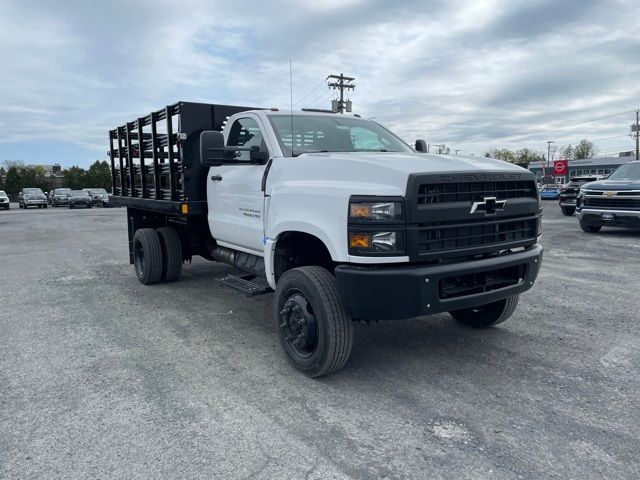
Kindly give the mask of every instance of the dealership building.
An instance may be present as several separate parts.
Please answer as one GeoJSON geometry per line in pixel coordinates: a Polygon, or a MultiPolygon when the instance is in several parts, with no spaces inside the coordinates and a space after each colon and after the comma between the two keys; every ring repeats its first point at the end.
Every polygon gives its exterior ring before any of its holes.
{"type": "Polygon", "coordinates": [[[553,175],[554,165],[552,161],[548,167],[546,161],[532,162],[529,164],[528,169],[535,174],[537,180],[541,183],[550,183],[551,179],[554,183],[567,183],[570,177],[585,175],[607,175],[613,172],[616,168],[625,163],[635,160],[635,156],[633,152],[625,152],[615,157],[597,157],[584,159],[568,160],[568,175],[553,175]]]}

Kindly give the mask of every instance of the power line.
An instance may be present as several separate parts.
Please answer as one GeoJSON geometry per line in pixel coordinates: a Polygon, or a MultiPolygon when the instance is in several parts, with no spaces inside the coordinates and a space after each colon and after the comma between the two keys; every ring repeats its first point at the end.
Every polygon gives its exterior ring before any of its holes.
{"type": "Polygon", "coordinates": [[[309,107],[313,107],[320,99],[322,103],[323,103],[334,95],[334,93],[330,91],[328,96],[327,92],[323,92],[320,96],[317,97],[312,101],[308,103],[309,107]]]}
{"type": "Polygon", "coordinates": [[[315,102],[315,103],[310,105],[312,108],[318,106],[315,104],[319,104],[319,108],[321,108],[326,107],[326,103],[334,96],[334,92],[330,92],[329,95],[328,95],[319,102],[315,102]]]}
{"type": "MultiPolygon", "coordinates": [[[[542,133],[553,131],[568,127],[581,125],[601,120],[615,117],[636,112],[633,110],[627,110],[629,111],[620,112],[604,116],[578,122],[559,125],[547,128],[518,132],[502,135],[497,138],[507,138],[515,136],[542,133]]],[[[482,140],[476,140],[458,144],[459,145],[463,145],[477,143],[484,143],[492,141],[490,140],[484,139],[482,140]]]]}
{"type": "Polygon", "coordinates": [[[317,90],[320,86],[325,85],[326,85],[326,80],[327,79],[323,80],[306,94],[295,102],[294,103],[293,105],[297,105],[298,104],[302,101],[308,97],[317,90]]]}

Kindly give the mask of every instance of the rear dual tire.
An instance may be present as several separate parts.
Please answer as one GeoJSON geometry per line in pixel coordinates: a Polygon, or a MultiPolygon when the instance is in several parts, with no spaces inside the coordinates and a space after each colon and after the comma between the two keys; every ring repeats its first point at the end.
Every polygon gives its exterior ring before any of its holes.
{"type": "Polygon", "coordinates": [[[163,260],[162,281],[167,282],[172,282],[178,280],[181,274],[182,266],[182,250],[180,238],[178,233],[174,228],[166,227],[156,229],[161,244],[163,260]]]}
{"type": "Polygon", "coordinates": [[[156,230],[149,228],[140,229],[135,232],[133,244],[134,267],[139,281],[143,284],[147,285],[162,282],[168,282],[177,280],[181,274],[182,264],[182,250],[179,235],[174,228],[164,227],[156,230]]]}

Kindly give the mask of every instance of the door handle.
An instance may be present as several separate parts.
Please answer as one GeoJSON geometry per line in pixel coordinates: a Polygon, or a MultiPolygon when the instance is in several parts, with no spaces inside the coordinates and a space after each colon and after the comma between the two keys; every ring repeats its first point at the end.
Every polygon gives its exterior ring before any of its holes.
{"type": "Polygon", "coordinates": [[[220,175],[212,175],[211,178],[212,181],[220,181],[222,180],[222,176],[220,175]]]}

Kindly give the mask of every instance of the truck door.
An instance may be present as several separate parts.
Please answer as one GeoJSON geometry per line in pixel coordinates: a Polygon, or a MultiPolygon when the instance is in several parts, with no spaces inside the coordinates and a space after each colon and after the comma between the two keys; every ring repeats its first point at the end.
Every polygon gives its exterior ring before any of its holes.
{"type": "MultiPolygon", "coordinates": [[[[249,163],[251,154],[247,151],[237,151],[234,160],[227,161],[224,165],[210,168],[207,183],[208,209],[208,223],[213,236],[220,245],[263,254],[264,222],[264,192],[260,189],[266,166],[255,163],[249,163]]],[[[269,152],[269,147],[263,133],[264,129],[259,118],[251,113],[235,120],[228,130],[226,145],[244,147],[259,146],[262,151],[269,152]]]]}

